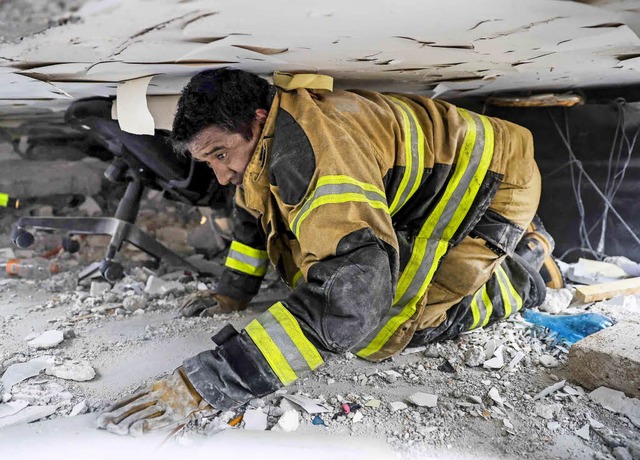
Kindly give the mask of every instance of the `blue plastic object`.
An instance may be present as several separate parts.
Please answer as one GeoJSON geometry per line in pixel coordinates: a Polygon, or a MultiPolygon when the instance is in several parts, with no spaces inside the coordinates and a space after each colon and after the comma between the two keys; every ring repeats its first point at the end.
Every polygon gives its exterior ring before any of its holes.
{"type": "Polygon", "coordinates": [[[559,337],[571,345],[579,340],[614,324],[608,317],[593,313],[588,313],[576,315],[553,315],[529,310],[525,310],[523,316],[525,320],[531,323],[545,327],[557,333],[559,337]]]}

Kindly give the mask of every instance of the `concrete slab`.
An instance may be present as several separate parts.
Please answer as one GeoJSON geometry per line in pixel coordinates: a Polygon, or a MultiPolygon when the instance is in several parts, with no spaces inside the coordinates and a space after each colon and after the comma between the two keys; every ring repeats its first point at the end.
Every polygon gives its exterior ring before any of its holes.
{"type": "Polygon", "coordinates": [[[568,367],[574,380],[589,389],[605,386],[621,391],[632,397],[640,398],[640,324],[633,322],[622,322],[583,339],[572,346],[569,354],[568,367]]]}
{"type": "Polygon", "coordinates": [[[107,165],[99,160],[89,159],[81,161],[34,161],[12,160],[0,161],[0,170],[9,173],[0,175],[0,190],[22,199],[64,194],[71,194],[94,195],[100,191],[103,173],[107,165]]]}

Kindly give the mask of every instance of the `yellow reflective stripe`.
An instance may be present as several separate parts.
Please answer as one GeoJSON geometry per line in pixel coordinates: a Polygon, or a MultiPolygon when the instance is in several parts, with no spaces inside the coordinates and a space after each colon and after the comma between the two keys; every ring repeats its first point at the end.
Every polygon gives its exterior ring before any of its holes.
{"type": "Polygon", "coordinates": [[[510,279],[502,267],[500,267],[504,276],[505,282],[516,304],[516,311],[518,311],[522,308],[523,302],[522,298],[513,285],[510,279]]]}
{"type": "Polygon", "coordinates": [[[9,200],[9,195],[4,193],[0,193],[0,206],[3,207],[7,207],[9,200]]]}
{"type": "Polygon", "coordinates": [[[309,215],[312,211],[320,206],[328,204],[338,204],[350,202],[365,202],[374,208],[381,209],[388,213],[388,209],[386,199],[386,195],[379,188],[372,184],[365,183],[354,179],[348,176],[338,175],[334,176],[324,176],[318,179],[315,189],[298,212],[293,218],[290,224],[292,232],[299,240],[300,236],[300,228],[303,222],[309,215]]]}
{"type": "Polygon", "coordinates": [[[292,280],[292,286],[295,288],[297,285],[302,276],[302,272],[300,271],[298,271],[294,276],[292,280]]]}
{"type": "Polygon", "coordinates": [[[294,316],[283,306],[280,301],[269,308],[270,313],[275,317],[289,336],[304,358],[311,370],[313,370],[319,366],[324,362],[321,356],[313,344],[307,339],[294,316]]]}
{"type": "Polygon", "coordinates": [[[473,318],[473,322],[469,329],[470,330],[475,329],[479,324],[481,317],[480,315],[480,311],[478,303],[478,298],[481,294],[481,290],[477,292],[474,296],[470,306],[472,313],[473,318]]]}
{"type": "MultiPolygon", "coordinates": [[[[357,353],[358,356],[365,358],[379,351],[400,326],[413,316],[416,310],[416,306],[427,290],[439,261],[448,249],[448,242],[452,238],[471,207],[489,167],[492,158],[494,146],[494,133],[489,121],[484,117],[476,114],[483,128],[484,135],[481,153],[476,150],[477,134],[476,124],[472,116],[464,109],[457,109],[468,125],[453,175],[448,182],[444,193],[433,212],[428,216],[415,241],[410,260],[400,278],[394,299],[394,304],[390,312],[394,313],[401,307],[400,312],[385,322],[366,346],[357,353]],[[434,245],[433,239],[437,241],[433,257],[429,254],[430,265],[426,274],[423,266],[429,245],[434,245]],[[464,196],[458,200],[451,201],[451,197],[458,188],[461,182],[466,183],[467,179],[469,184],[464,186],[464,196]],[[455,207],[453,214],[449,219],[445,214],[443,221],[445,228],[440,230],[441,219],[445,211],[450,211],[451,202],[455,207]],[[471,160],[479,157],[475,171],[468,177],[471,160]],[[402,302],[408,292],[411,297],[403,306],[402,302]],[[437,229],[442,232],[440,237],[437,231],[434,238],[432,234],[437,229]],[[415,283],[417,278],[423,278],[419,281],[418,290],[415,283]]],[[[487,302],[487,319],[490,315],[492,308],[489,297],[485,295],[487,302]]]]}
{"type": "Polygon", "coordinates": [[[486,316],[482,324],[483,327],[487,325],[488,324],[490,319],[493,312],[493,305],[489,296],[486,288],[486,284],[485,284],[482,291],[482,300],[484,304],[486,312],[486,316]]]}
{"type": "Polygon", "coordinates": [[[265,330],[257,320],[254,320],[244,329],[251,338],[267,361],[269,365],[283,385],[288,385],[298,378],[284,356],[265,330]]]}
{"type": "Polygon", "coordinates": [[[400,107],[400,111],[403,122],[403,128],[405,148],[405,170],[392,204],[389,207],[391,215],[395,215],[417,190],[421,182],[424,169],[424,134],[416,115],[412,108],[402,100],[392,96],[388,96],[394,103],[400,107]],[[406,190],[407,186],[411,187],[409,191],[406,190]]]}
{"type": "Polygon", "coordinates": [[[267,268],[266,264],[261,266],[257,267],[245,262],[239,261],[228,256],[225,262],[225,266],[232,268],[243,273],[248,274],[254,276],[263,276],[266,274],[267,268]]]}
{"type": "Polygon", "coordinates": [[[236,251],[249,257],[255,258],[256,259],[267,260],[268,256],[266,251],[253,248],[238,241],[232,241],[230,248],[230,250],[236,251]]]}
{"type": "Polygon", "coordinates": [[[496,279],[498,283],[504,308],[505,315],[504,313],[503,319],[511,315],[512,311],[512,302],[506,287],[504,283],[503,276],[507,277],[504,271],[500,265],[496,269],[496,279]]]}

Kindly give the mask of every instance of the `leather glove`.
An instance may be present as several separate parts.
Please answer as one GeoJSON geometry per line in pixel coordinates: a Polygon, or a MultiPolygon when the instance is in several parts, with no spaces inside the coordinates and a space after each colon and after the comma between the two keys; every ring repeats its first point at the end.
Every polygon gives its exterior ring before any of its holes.
{"type": "Polygon", "coordinates": [[[197,411],[212,410],[211,406],[207,404],[195,390],[187,378],[183,368],[179,367],[170,376],[151,383],[131,396],[118,401],[99,416],[97,420],[97,426],[113,433],[123,435],[127,434],[138,435],[147,432],[176,425],[180,422],[184,422],[197,411]]]}
{"type": "Polygon", "coordinates": [[[188,296],[181,307],[179,313],[180,316],[188,317],[199,316],[212,316],[218,314],[230,313],[244,309],[248,305],[244,302],[240,302],[227,296],[210,291],[199,291],[188,296]]]}

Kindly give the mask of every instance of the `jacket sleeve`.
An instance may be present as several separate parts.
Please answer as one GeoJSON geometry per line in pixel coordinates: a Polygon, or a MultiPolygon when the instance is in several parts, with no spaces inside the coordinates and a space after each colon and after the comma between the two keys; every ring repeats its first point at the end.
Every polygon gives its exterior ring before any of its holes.
{"type": "Polygon", "coordinates": [[[268,260],[265,244],[265,236],[256,218],[243,208],[236,198],[233,213],[233,239],[225,263],[225,268],[214,290],[215,292],[229,297],[241,303],[246,304],[256,295],[267,270],[268,260]]]}
{"type": "Polygon", "coordinates": [[[284,217],[300,246],[303,278],[289,296],[274,305],[251,322],[239,334],[230,327],[214,339],[219,347],[185,361],[184,366],[190,381],[207,402],[220,409],[234,408],[255,397],[260,397],[294,381],[305,373],[318,367],[335,353],[350,350],[374,331],[392,305],[398,273],[397,242],[386,203],[379,164],[374,153],[366,150],[367,142],[358,143],[356,135],[348,138],[349,145],[336,145],[321,157],[315,154],[302,129],[293,118],[279,115],[270,173],[273,192],[282,203],[284,217]],[[301,169],[294,164],[305,156],[313,155],[314,168],[306,179],[299,177],[301,169]],[[338,157],[349,150],[354,155],[348,163],[338,157]],[[290,188],[304,186],[302,191],[290,188]],[[299,201],[290,203],[296,196],[299,201]]]}

